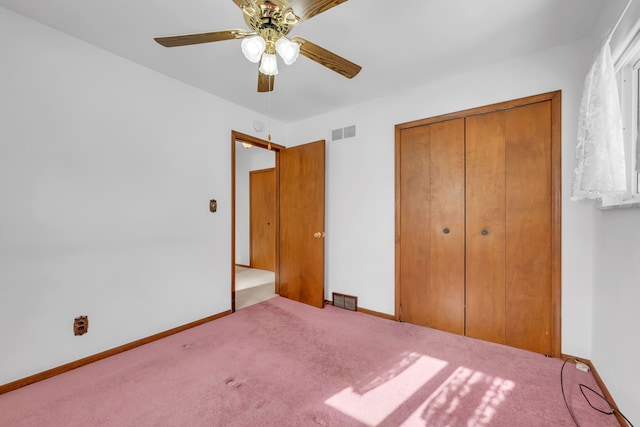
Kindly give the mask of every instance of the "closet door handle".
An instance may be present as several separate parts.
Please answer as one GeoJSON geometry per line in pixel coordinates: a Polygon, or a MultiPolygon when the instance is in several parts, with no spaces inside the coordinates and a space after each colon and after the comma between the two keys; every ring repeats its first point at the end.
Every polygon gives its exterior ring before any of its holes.
{"type": "Polygon", "coordinates": [[[450,229],[449,228],[445,228],[442,230],[444,234],[448,234],[450,233],[450,229]]]}
{"type": "Polygon", "coordinates": [[[489,234],[489,230],[487,229],[482,229],[481,234],[485,236],[489,234]]]}

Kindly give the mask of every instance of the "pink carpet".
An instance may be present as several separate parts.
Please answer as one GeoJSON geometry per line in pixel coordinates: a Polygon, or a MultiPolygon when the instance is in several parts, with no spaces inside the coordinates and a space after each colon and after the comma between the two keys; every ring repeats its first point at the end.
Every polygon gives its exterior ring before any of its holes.
{"type": "MultiPolygon", "coordinates": [[[[560,391],[561,360],[412,325],[382,319],[329,306],[321,310],[278,297],[193,329],[0,396],[0,426],[465,426],[573,426],[560,391]]],[[[583,383],[599,391],[591,374],[581,372],[568,364],[564,370],[567,397],[581,426],[617,426],[616,418],[598,413],[590,408],[579,391],[578,384],[583,383]]]]}

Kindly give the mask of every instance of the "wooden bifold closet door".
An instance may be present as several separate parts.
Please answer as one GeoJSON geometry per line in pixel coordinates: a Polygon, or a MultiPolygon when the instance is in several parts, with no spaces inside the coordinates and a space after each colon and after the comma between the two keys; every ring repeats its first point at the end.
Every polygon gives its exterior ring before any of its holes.
{"type": "Polygon", "coordinates": [[[560,93],[558,92],[396,126],[396,278],[397,316],[400,320],[554,356],[560,356],[559,320],[559,140],[557,117],[560,93]]]}
{"type": "Polygon", "coordinates": [[[402,152],[399,165],[401,172],[400,189],[400,224],[407,225],[400,228],[401,253],[400,264],[402,289],[401,298],[402,320],[459,334],[464,334],[464,288],[465,284],[464,197],[464,119],[457,119],[401,130],[402,152]]]}

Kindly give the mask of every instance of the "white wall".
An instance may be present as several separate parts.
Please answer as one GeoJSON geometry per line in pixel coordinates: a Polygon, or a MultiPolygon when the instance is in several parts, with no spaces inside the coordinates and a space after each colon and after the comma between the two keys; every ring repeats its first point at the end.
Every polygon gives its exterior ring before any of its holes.
{"type": "MultiPolygon", "coordinates": [[[[640,208],[595,211],[596,240],[594,250],[594,267],[595,271],[593,305],[593,349],[592,360],[623,413],[637,426],[640,421],[640,393],[637,389],[637,385],[640,381],[640,368],[638,368],[638,354],[640,354],[640,339],[638,339],[638,325],[640,325],[640,311],[637,306],[640,301],[640,208]]],[[[619,52],[625,41],[637,33],[640,23],[640,3],[636,0],[632,4],[624,19],[612,39],[612,51],[619,52]]],[[[612,28],[627,3],[627,0],[612,0],[606,4],[596,30],[603,35],[593,40],[599,40],[612,28]]]]}
{"type": "Polygon", "coordinates": [[[595,275],[593,320],[593,352],[592,359],[597,369],[622,412],[636,424],[640,421],[640,394],[637,389],[637,385],[640,380],[640,368],[638,368],[638,354],[640,354],[640,341],[638,333],[640,322],[640,311],[637,306],[640,301],[640,208],[598,211],[596,216],[595,275]]]}
{"type": "MultiPolygon", "coordinates": [[[[231,128],[251,135],[251,122],[264,117],[183,84],[0,8],[0,39],[12,41],[0,45],[0,198],[0,385],[144,337],[230,309],[231,248],[231,128]],[[89,333],[81,337],[73,336],[73,318],[85,314],[89,316],[89,333]],[[218,199],[218,213],[208,213],[208,199],[218,199]]],[[[272,123],[275,135],[284,134],[282,124],[272,123]]]]}
{"type": "Polygon", "coordinates": [[[235,264],[250,265],[250,193],[249,172],[252,171],[271,168],[275,168],[275,152],[260,148],[254,147],[248,149],[244,148],[240,142],[236,142],[236,259],[235,264]]]}
{"type": "MultiPolygon", "coordinates": [[[[323,138],[330,140],[330,129],[357,124],[357,138],[327,143],[327,237],[326,241],[327,263],[327,295],[334,291],[358,296],[361,307],[390,314],[394,312],[394,125],[400,123],[560,89],[563,93],[562,162],[563,188],[568,190],[573,168],[577,118],[582,85],[591,56],[592,40],[586,39],[577,42],[434,82],[411,91],[296,123],[289,130],[289,143],[300,143],[323,138]]],[[[562,281],[562,348],[565,353],[591,357],[591,319],[593,271],[585,266],[593,265],[593,210],[590,205],[572,203],[565,189],[562,206],[562,281]]]]}

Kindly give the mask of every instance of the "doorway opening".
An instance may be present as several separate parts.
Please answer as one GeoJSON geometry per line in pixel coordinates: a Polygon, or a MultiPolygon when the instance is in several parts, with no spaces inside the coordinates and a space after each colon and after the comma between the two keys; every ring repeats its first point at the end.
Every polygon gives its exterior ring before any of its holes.
{"type": "Polygon", "coordinates": [[[283,147],[255,137],[232,131],[232,298],[231,311],[249,306],[273,297],[279,294],[278,216],[279,208],[278,198],[279,162],[280,151],[283,147]]]}

